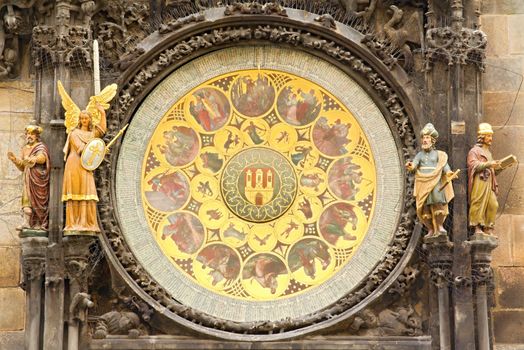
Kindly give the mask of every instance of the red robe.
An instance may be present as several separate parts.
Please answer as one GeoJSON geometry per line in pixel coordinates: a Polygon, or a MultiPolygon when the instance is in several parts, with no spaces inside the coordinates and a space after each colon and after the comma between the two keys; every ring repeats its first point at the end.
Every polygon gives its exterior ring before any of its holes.
{"type": "Polygon", "coordinates": [[[33,157],[40,153],[45,155],[47,161],[43,164],[36,164],[24,172],[24,180],[26,185],[28,195],[31,203],[32,211],[30,218],[30,227],[40,226],[44,229],[48,229],[49,203],[49,190],[50,168],[49,152],[47,146],[40,142],[31,150],[29,157],[33,157]]]}

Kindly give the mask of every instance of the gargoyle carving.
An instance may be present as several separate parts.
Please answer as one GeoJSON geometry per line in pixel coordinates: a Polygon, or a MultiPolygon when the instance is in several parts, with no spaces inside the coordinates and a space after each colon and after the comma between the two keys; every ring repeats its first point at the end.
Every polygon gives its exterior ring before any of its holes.
{"type": "Polygon", "coordinates": [[[369,23],[371,17],[375,11],[377,4],[377,0],[338,0],[339,5],[344,9],[345,13],[350,16],[359,17],[363,18],[366,23],[369,23]]]}
{"type": "Polygon", "coordinates": [[[397,26],[401,23],[405,12],[393,4],[390,7],[393,13],[391,18],[384,26],[384,32],[387,39],[391,42],[392,46],[400,50],[404,58],[404,68],[408,69],[413,66],[413,56],[411,48],[408,43],[411,43],[420,46],[422,41],[421,36],[423,30],[419,12],[415,11],[411,15],[401,26],[397,26]]]}

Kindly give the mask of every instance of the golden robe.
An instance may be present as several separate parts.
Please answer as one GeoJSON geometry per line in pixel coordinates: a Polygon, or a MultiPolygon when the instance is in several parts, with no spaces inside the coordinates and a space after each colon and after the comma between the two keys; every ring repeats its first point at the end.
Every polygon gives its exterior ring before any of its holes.
{"type": "Polygon", "coordinates": [[[86,131],[76,128],[69,134],[64,150],[66,159],[63,182],[62,201],[66,202],[66,221],[64,229],[64,235],[84,234],[95,234],[100,232],[97,220],[97,212],[96,208],[98,200],[93,172],[87,170],[82,166],[80,157],[85,146],[92,138],[101,137],[106,131],[99,127],[95,127],[93,131],[86,131]]]}
{"type": "Polygon", "coordinates": [[[498,192],[498,186],[495,175],[495,171],[488,166],[488,162],[493,161],[491,153],[487,148],[482,147],[482,145],[475,145],[469,152],[467,157],[468,173],[469,211],[469,226],[475,226],[479,225],[484,227],[493,228],[498,208],[498,202],[496,196],[498,192]]]}

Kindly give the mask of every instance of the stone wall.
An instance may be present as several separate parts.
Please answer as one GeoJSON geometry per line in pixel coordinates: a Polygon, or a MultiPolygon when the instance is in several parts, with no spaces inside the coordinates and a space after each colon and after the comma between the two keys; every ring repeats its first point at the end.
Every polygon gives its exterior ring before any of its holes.
{"type": "MultiPolygon", "coordinates": [[[[522,82],[524,70],[524,41],[521,36],[524,31],[524,0],[485,0],[483,5],[482,28],[488,36],[487,67],[483,77],[484,89],[483,101],[484,111],[483,119],[494,126],[495,131],[493,147],[493,154],[496,159],[511,154],[516,155],[520,162],[524,162],[524,86],[522,82]]],[[[524,242],[524,165],[517,168],[512,168],[505,171],[498,177],[500,186],[499,202],[501,206],[496,229],[501,244],[494,252],[493,263],[495,275],[495,307],[493,311],[495,343],[524,343],[524,292],[524,252],[521,248],[524,242]]]]}
{"type": "Polygon", "coordinates": [[[19,156],[20,150],[24,143],[24,126],[33,119],[34,111],[34,87],[28,73],[24,71],[20,80],[0,82],[0,310],[2,310],[0,317],[0,349],[23,349],[23,333],[25,322],[25,292],[18,286],[21,281],[20,252],[20,242],[15,227],[21,224],[20,203],[21,199],[22,179],[21,173],[8,159],[6,153],[12,151],[19,156]]]}

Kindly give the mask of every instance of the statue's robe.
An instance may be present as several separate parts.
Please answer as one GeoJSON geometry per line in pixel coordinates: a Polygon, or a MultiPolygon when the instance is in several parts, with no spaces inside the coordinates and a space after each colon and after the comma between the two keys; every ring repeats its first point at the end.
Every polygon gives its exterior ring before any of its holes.
{"type": "Polygon", "coordinates": [[[440,192],[439,187],[443,184],[442,179],[443,175],[451,171],[447,162],[448,157],[445,152],[434,150],[429,152],[421,151],[416,156],[413,161],[414,166],[417,170],[415,180],[414,196],[416,197],[417,215],[419,219],[423,219],[424,206],[429,206],[435,204],[443,204],[442,208],[443,212],[439,214],[446,215],[449,213],[447,204],[454,198],[453,186],[449,184],[440,192]]]}
{"type": "Polygon", "coordinates": [[[64,151],[66,159],[64,170],[62,197],[62,201],[66,202],[66,215],[65,220],[64,235],[74,235],[78,234],[87,235],[96,235],[100,230],[97,219],[97,203],[99,199],[97,195],[94,176],[93,172],[85,169],[81,164],[81,155],[87,143],[96,137],[101,137],[105,131],[98,126],[92,131],[87,131],[77,128],[73,129],[68,136],[64,151]]]}
{"type": "Polygon", "coordinates": [[[488,167],[488,162],[494,161],[489,149],[483,147],[479,143],[469,151],[467,159],[468,173],[469,213],[469,226],[479,226],[493,228],[498,208],[497,194],[498,192],[498,185],[496,179],[494,170],[488,167]]]}
{"type": "Polygon", "coordinates": [[[23,188],[22,203],[22,207],[29,206],[32,210],[29,222],[30,228],[39,228],[47,230],[48,226],[49,208],[49,188],[50,170],[49,151],[45,144],[38,142],[31,150],[26,158],[34,159],[36,163],[32,166],[25,166],[23,169],[24,184],[23,188]]]}

